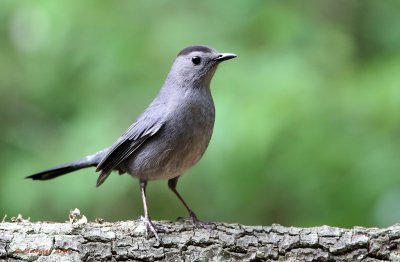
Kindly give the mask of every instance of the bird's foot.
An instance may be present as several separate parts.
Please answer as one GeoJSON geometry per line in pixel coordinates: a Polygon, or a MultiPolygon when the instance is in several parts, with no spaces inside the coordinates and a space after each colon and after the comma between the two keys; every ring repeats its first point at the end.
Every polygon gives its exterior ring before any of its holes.
{"type": "Polygon", "coordinates": [[[143,217],[142,215],[141,219],[145,225],[146,230],[145,235],[146,233],[146,238],[149,238],[149,231],[152,232],[152,233],[156,239],[158,243],[160,243],[160,239],[157,232],[155,227],[153,223],[149,217],[143,217]]]}
{"type": "Polygon", "coordinates": [[[192,219],[193,226],[196,228],[201,229],[207,229],[205,230],[211,231],[213,228],[213,224],[209,222],[202,221],[197,219],[198,220],[194,220],[192,219]]]}
{"type": "Polygon", "coordinates": [[[206,222],[199,220],[196,214],[192,211],[190,212],[189,213],[190,217],[189,219],[180,217],[177,219],[183,221],[191,220],[190,222],[192,223],[195,228],[201,228],[209,230],[211,230],[213,227],[212,223],[206,222]]]}
{"type": "Polygon", "coordinates": [[[206,223],[198,219],[196,214],[192,211],[189,213],[193,224],[194,225],[197,227],[201,226],[199,227],[201,227],[202,224],[204,224],[206,223]]]}

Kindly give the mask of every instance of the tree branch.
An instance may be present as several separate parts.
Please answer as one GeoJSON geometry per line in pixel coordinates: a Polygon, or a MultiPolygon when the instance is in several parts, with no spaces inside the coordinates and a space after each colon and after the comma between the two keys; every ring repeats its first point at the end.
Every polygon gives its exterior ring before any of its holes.
{"type": "Polygon", "coordinates": [[[13,261],[128,261],[136,260],[143,261],[165,260],[170,261],[233,261],[400,261],[400,224],[384,229],[356,227],[352,229],[345,229],[326,226],[307,228],[284,227],[279,225],[265,226],[248,226],[237,224],[214,223],[208,224],[204,227],[196,228],[188,221],[176,222],[159,221],[155,223],[163,243],[157,243],[154,237],[146,239],[144,226],[141,220],[110,223],[89,223],[73,221],[69,223],[32,222],[19,220],[23,222],[6,222],[0,223],[0,260],[13,261]]]}

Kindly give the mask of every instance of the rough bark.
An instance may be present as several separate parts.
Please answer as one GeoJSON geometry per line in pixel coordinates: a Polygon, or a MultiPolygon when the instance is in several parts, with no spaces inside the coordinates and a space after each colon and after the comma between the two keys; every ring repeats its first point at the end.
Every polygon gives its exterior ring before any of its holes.
{"type": "Polygon", "coordinates": [[[157,243],[154,237],[145,238],[145,229],[141,220],[110,223],[83,222],[78,224],[74,221],[63,223],[39,222],[33,223],[22,220],[18,222],[6,222],[0,223],[0,261],[155,261],[159,260],[166,261],[400,261],[400,224],[385,229],[356,227],[352,229],[345,229],[326,226],[307,228],[284,227],[279,225],[265,226],[248,226],[237,224],[211,223],[204,227],[195,227],[188,221],[177,222],[155,221],[163,243],[157,243]]]}

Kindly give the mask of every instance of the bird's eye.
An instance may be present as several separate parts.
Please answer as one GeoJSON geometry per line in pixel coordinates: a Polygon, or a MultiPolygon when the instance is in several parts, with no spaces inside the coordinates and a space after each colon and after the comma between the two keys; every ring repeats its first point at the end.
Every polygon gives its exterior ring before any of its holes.
{"type": "Polygon", "coordinates": [[[197,56],[193,56],[195,57],[192,57],[192,61],[194,65],[199,65],[201,61],[201,58],[197,56]]]}

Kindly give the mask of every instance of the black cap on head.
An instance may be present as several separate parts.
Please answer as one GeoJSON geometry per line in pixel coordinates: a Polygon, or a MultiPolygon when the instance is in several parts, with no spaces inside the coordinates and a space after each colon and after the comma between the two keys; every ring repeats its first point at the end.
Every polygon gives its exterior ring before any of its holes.
{"type": "Polygon", "coordinates": [[[186,48],[179,52],[177,56],[186,55],[190,53],[195,51],[207,53],[213,53],[214,51],[214,50],[206,46],[190,46],[186,48]]]}

